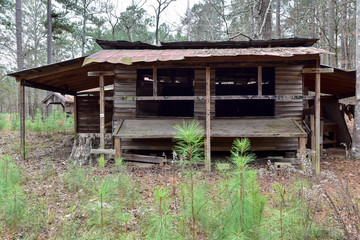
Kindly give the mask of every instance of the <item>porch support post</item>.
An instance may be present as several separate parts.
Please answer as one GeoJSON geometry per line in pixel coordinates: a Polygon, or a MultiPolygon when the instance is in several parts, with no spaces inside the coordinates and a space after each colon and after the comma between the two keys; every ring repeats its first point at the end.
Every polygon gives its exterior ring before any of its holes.
{"type": "Polygon", "coordinates": [[[77,100],[77,96],[74,96],[74,130],[77,135],[78,132],[78,111],[77,100]]]}
{"type": "Polygon", "coordinates": [[[262,94],[262,66],[258,66],[258,96],[261,96],[262,94]]]}
{"type": "MultiPolygon", "coordinates": [[[[313,162],[313,166],[315,166],[315,172],[318,177],[320,174],[320,157],[321,151],[320,147],[321,137],[320,132],[321,134],[320,117],[320,97],[321,73],[333,73],[335,69],[331,68],[320,68],[320,60],[318,59],[316,63],[316,68],[305,68],[303,69],[303,73],[311,73],[315,74],[315,97],[314,102],[315,114],[314,119],[315,117],[314,126],[315,130],[315,134],[311,134],[313,135],[311,136],[315,138],[314,144],[312,141],[312,149],[314,146],[315,150],[315,158],[313,162]]],[[[310,116],[310,120],[311,122],[311,118],[310,116]]]]}
{"type": "Polygon", "coordinates": [[[122,153],[121,140],[120,138],[115,138],[115,158],[120,159],[122,157],[122,153]]]}
{"type": "MultiPolygon", "coordinates": [[[[105,149],[105,112],[104,87],[104,76],[99,76],[100,95],[100,147],[101,149],[105,149]]],[[[104,157],[104,154],[101,154],[101,157],[104,157]]]]}
{"type": "Polygon", "coordinates": [[[20,123],[20,151],[21,159],[24,160],[25,160],[25,88],[21,81],[20,80],[19,87],[19,105],[20,123]]]}
{"type": "Polygon", "coordinates": [[[211,171],[211,141],[210,122],[211,120],[210,115],[211,111],[210,106],[210,99],[211,95],[210,90],[210,67],[206,67],[206,130],[205,149],[205,158],[206,156],[205,163],[205,167],[207,171],[211,171]]]}
{"type": "Polygon", "coordinates": [[[304,164],[306,156],[306,144],[307,138],[305,137],[299,137],[298,141],[299,157],[300,162],[301,166],[301,170],[303,171],[305,170],[305,166],[304,164]]]}
{"type": "MultiPolygon", "coordinates": [[[[311,149],[314,153],[316,149],[315,148],[315,121],[314,114],[313,111],[310,115],[310,122],[311,138],[311,149]]],[[[311,156],[312,162],[312,166],[314,170],[315,168],[315,155],[312,154],[311,156]]]]}
{"type": "MultiPolygon", "coordinates": [[[[88,76],[99,76],[100,100],[99,98],[100,101],[99,106],[100,104],[100,149],[105,149],[105,103],[104,84],[104,76],[110,76],[114,75],[114,71],[95,71],[93,72],[88,72],[88,76]]],[[[105,155],[101,153],[101,157],[105,157],[105,155]]]]}
{"type": "Polygon", "coordinates": [[[153,69],[153,96],[158,96],[158,78],[157,69],[155,66],[153,69]]]}
{"type": "MultiPolygon", "coordinates": [[[[316,152],[315,157],[315,172],[318,177],[320,174],[320,87],[321,81],[320,72],[316,72],[315,87],[315,98],[314,102],[315,108],[315,148],[316,152]]],[[[319,69],[319,59],[317,62],[317,66],[319,69]]]]}

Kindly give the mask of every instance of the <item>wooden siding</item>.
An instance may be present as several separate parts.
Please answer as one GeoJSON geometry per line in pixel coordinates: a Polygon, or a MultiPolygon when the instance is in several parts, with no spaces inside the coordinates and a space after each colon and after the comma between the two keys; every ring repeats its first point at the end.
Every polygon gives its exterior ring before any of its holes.
{"type": "MultiPolygon", "coordinates": [[[[206,73],[205,69],[195,69],[194,90],[194,95],[197,96],[206,96],[206,73]]],[[[206,103],[205,99],[200,101],[195,101],[194,104],[194,117],[198,119],[205,119],[206,111],[206,103]]],[[[215,70],[213,67],[210,71],[210,78],[211,82],[210,89],[211,95],[214,96],[215,94],[215,70]]],[[[211,100],[210,106],[211,110],[211,117],[214,118],[215,114],[215,100],[211,100]]]]}
{"type": "MultiPolygon", "coordinates": [[[[298,95],[298,96],[303,94],[303,89],[302,72],[303,66],[293,66],[276,67],[275,72],[275,94],[278,95],[298,95]]],[[[275,100],[275,117],[280,118],[290,118],[298,120],[302,120],[303,108],[303,101],[301,100],[289,102],[288,100],[275,100]]]]}
{"type": "MultiPolygon", "coordinates": [[[[77,96],[77,129],[78,133],[100,133],[100,118],[99,114],[100,114],[99,96],[77,96]]],[[[112,122],[113,106],[111,101],[105,101],[105,124],[112,122]]],[[[106,127],[106,132],[111,134],[111,125],[106,127]]]]}
{"type": "Polygon", "coordinates": [[[124,119],[128,119],[135,118],[136,114],[136,101],[128,101],[122,100],[115,97],[130,96],[136,96],[136,89],[137,71],[134,69],[124,69],[120,70],[117,70],[114,81],[114,99],[113,103],[114,107],[114,116],[113,114],[114,129],[118,124],[119,120],[124,119]]]}

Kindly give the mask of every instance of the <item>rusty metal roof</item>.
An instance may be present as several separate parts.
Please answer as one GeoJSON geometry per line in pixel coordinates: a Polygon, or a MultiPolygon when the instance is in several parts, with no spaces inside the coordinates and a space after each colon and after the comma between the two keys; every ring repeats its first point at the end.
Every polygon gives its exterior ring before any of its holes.
{"type": "Polygon", "coordinates": [[[278,48],[259,48],[213,49],[174,49],[160,50],[156,49],[138,50],[102,50],[85,58],[83,65],[84,66],[91,63],[106,63],[130,65],[139,62],[175,61],[183,60],[186,58],[199,58],[222,57],[247,56],[265,56],[286,57],[290,57],[298,55],[315,55],[323,53],[332,54],[328,51],[311,47],[280,47],[278,48]]]}
{"type": "Polygon", "coordinates": [[[96,39],[97,44],[104,49],[166,49],[198,49],[217,48],[215,49],[224,48],[241,48],[280,47],[309,47],[318,41],[318,39],[306,38],[286,38],[284,39],[256,40],[242,41],[192,41],[170,42],[163,42],[159,45],[154,45],[138,41],[136,42],[132,42],[121,40],[112,41],[96,39]]]}
{"type": "Polygon", "coordinates": [[[62,95],[61,93],[53,92],[52,93],[46,96],[42,101],[44,103],[51,97],[54,95],[55,96],[61,100],[65,103],[73,103],[74,101],[74,97],[70,95],[62,95]]]}

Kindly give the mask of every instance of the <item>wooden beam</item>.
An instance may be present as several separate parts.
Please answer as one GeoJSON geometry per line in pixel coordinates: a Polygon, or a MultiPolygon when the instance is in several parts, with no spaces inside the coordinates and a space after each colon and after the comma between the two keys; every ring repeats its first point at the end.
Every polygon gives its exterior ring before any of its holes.
{"type": "Polygon", "coordinates": [[[121,119],[118,124],[117,128],[114,130],[113,135],[119,134],[118,133],[121,128],[124,121],[124,119],[121,119]]]}
{"type": "Polygon", "coordinates": [[[79,60],[79,62],[66,66],[63,66],[57,67],[54,69],[41,72],[38,71],[28,75],[23,76],[19,77],[24,80],[28,80],[37,78],[45,76],[52,75],[63,72],[76,69],[81,69],[83,61],[81,60],[79,60]]]}
{"type": "Polygon", "coordinates": [[[121,159],[122,155],[121,140],[120,138],[115,138],[114,142],[115,148],[115,158],[121,159]]]}
{"type": "Polygon", "coordinates": [[[77,96],[74,96],[74,130],[77,135],[78,132],[78,109],[77,100],[77,96]]]}
{"type": "Polygon", "coordinates": [[[153,96],[158,96],[158,79],[157,68],[154,67],[153,70],[153,96]]]}
{"type": "Polygon", "coordinates": [[[24,160],[25,160],[25,87],[20,82],[19,87],[19,106],[20,124],[20,151],[21,159],[24,160]]]}
{"type": "Polygon", "coordinates": [[[34,82],[27,80],[23,80],[22,78],[21,83],[21,85],[34,88],[45,90],[47,91],[58,92],[64,95],[66,94],[76,96],[77,94],[77,92],[66,89],[66,86],[63,88],[56,87],[50,86],[43,84],[34,82]]]}
{"type": "MultiPolygon", "coordinates": [[[[315,98],[314,102],[315,108],[315,146],[316,150],[315,159],[315,172],[318,177],[320,174],[320,117],[321,119],[320,112],[320,89],[321,79],[320,72],[316,72],[315,89],[315,98]]],[[[317,65],[319,68],[319,61],[317,61],[317,65]]]]}
{"type": "MultiPolygon", "coordinates": [[[[125,154],[125,153],[121,156],[125,159],[123,160],[140,162],[153,163],[159,163],[159,164],[163,163],[164,159],[164,157],[152,156],[147,155],[129,154],[125,154]]],[[[91,153],[94,154],[102,154],[115,155],[116,157],[116,149],[91,149],[91,153]]]]}
{"type": "Polygon", "coordinates": [[[261,96],[262,94],[262,66],[258,66],[258,96],[261,96]]]}
{"type": "Polygon", "coordinates": [[[90,77],[97,76],[111,76],[115,75],[115,72],[113,71],[90,71],[92,72],[88,72],[88,76],[90,77]]]}
{"type": "MultiPolygon", "coordinates": [[[[292,101],[307,100],[311,100],[315,98],[313,96],[301,95],[264,95],[260,96],[256,95],[236,95],[234,96],[210,96],[210,100],[285,100],[292,101]]],[[[116,96],[114,97],[105,97],[105,100],[109,101],[113,101],[115,99],[123,101],[135,101],[139,100],[143,101],[166,100],[184,100],[201,101],[206,100],[206,96],[116,96]]]]}
{"type": "MultiPolygon", "coordinates": [[[[100,96],[100,148],[103,149],[105,148],[105,103],[104,96],[105,98],[104,87],[104,77],[105,76],[101,75],[99,77],[100,96]]],[[[102,157],[104,156],[102,153],[102,157]]]]}
{"type": "MultiPolygon", "coordinates": [[[[314,153],[316,151],[315,142],[315,120],[314,113],[311,113],[310,116],[310,122],[311,138],[311,149],[314,153]]],[[[315,156],[313,153],[312,156],[311,155],[313,169],[315,169],[315,156]]]]}
{"type": "Polygon", "coordinates": [[[333,73],[334,71],[334,69],[332,68],[303,68],[302,74],[303,73],[333,73]]]}
{"type": "Polygon", "coordinates": [[[206,170],[211,171],[211,132],[210,128],[211,128],[210,122],[211,120],[210,116],[211,112],[211,107],[210,103],[211,101],[210,82],[211,77],[210,74],[210,67],[206,67],[206,130],[205,149],[205,155],[206,157],[205,162],[205,166],[206,170]]]}
{"type": "Polygon", "coordinates": [[[306,143],[307,139],[305,137],[301,137],[299,138],[298,139],[299,156],[300,166],[301,164],[301,170],[303,171],[305,170],[305,166],[304,163],[305,165],[306,155],[306,143]]]}

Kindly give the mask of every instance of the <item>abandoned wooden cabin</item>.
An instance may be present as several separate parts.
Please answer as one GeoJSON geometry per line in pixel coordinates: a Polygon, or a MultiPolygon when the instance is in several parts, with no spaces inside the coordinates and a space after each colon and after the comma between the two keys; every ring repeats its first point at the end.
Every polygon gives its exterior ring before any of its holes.
{"type": "MultiPolygon", "coordinates": [[[[112,133],[117,157],[123,156],[124,151],[128,152],[138,150],[171,150],[173,146],[172,138],[174,131],[173,126],[183,120],[198,119],[205,130],[206,168],[210,169],[211,151],[228,151],[231,147],[234,138],[249,137],[254,151],[295,151],[299,149],[303,158],[309,133],[303,129],[304,110],[312,103],[314,110],[309,113],[314,116],[311,126],[312,143],[308,145],[316,151],[316,168],[319,172],[320,141],[320,84],[325,85],[325,94],[330,94],[337,99],[353,93],[355,89],[355,81],[351,76],[345,84],[341,79],[342,71],[320,66],[320,54],[330,52],[312,47],[318,40],[294,38],[263,41],[223,42],[181,42],[163,43],[159,46],[138,42],[112,41],[96,41],[104,49],[92,55],[24,71],[8,74],[18,80],[21,89],[20,102],[24,103],[24,86],[33,87],[73,95],[75,102],[75,128],[77,133],[90,132],[100,132],[100,149],[104,148],[104,132],[112,133]],[[99,95],[79,92],[93,87],[100,87],[99,95]],[[114,90],[105,94],[104,85],[114,85],[114,90]],[[326,84],[332,84],[336,87],[328,88],[326,84]],[[313,95],[309,94],[309,90],[314,91],[313,95]]],[[[24,136],[23,121],[21,130],[24,136]]]]}

